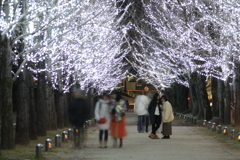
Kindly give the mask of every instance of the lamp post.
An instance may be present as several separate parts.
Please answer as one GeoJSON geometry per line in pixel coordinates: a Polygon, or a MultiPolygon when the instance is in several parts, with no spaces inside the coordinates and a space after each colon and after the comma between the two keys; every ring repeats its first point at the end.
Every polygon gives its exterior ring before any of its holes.
{"type": "Polygon", "coordinates": [[[221,134],[222,133],[222,129],[221,125],[218,125],[217,129],[218,127],[218,132],[217,130],[218,134],[221,134]]]}
{"type": "Polygon", "coordinates": [[[46,138],[45,145],[45,151],[52,151],[52,140],[48,138],[47,140],[46,138]]]}
{"type": "Polygon", "coordinates": [[[61,135],[57,134],[56,136],[55,134],[55,145],[56,147],[60,147],[61,145],[60,138],[61,140],[61,135]]]}
{"type": "Polygon", "coordinates": [[[212,125],[212,131],[216,131],[216,123],[213,122],[212,125]]]}
{"type": "Polygon", "coordinates": [[[238,132],[238,142],[240,142],[240,132],[238,132]]]}
{"type": "Polygon", "coordinates": [[[228,134],[228,130],[226,126],[223,128],[223,134],[226,135],[228,134]]]}
{"type": "Polygon", "coordinates": [[[67,131],[63,131],[62,134],[62,142],[64,142],[68,141],[68,132],[67,131]]]}
{"type": "Polygon", "coordinates": [[[231,131],[231,139],[235,139],[236,138],[235,134],[236,132],[233,128],[231,131]]]}
{"type": "Polygon", "coordinates": [[[39,143],[39,144],[36,145],[36,158],[42,158],[42,151],[43,145],[39,143]]]}

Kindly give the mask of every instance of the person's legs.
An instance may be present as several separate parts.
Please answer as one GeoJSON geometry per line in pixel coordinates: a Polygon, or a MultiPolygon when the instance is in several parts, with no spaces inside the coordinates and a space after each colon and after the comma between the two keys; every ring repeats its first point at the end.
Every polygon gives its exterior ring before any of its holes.
{"type": "Polygon", "coordinates": [[[159,139],[159,138],[156,134],[156,132],[160,126],[160,121],[161,123],[160,116],[155,115],[154,118],[154,125],[152,127],[152,131],[154,139],[159,139]]]}
{"type": "Polygon", "coordinates": [[[99,133],[99,147],[102,148],[102,142],[103,134],[103,130],[100,130],[99,133]]]}
{"type": "Polygon", "coordinates": [[[107,148],[108,136],[108,130],[105,130],[104,133],[104,148],[107,148]]]}
{"type": "Polygon", "coordinates": [[[155,128],[155,132],[159,129],[161,121],[160,116],[155,116],[155,125],[156,123],[155,128]]]}
{"type": "Polygon", "coordinates": [[[145,130],[146,122],[146,116],[144,115],[142,115],[142,132],[146,131],[145,130]]]}
{"type": "Polygon", "coordinates": [[[120,138],[120,142],[119,147],[122,148],[123,144],[123,140],[124,139],[120,138]]]}
{"type": "Polygon", "coordinates": [[[156,134],[155,125],[156,127],[155,116],[154,119],[152,123],[152,131],[150,135],[149,134],[149,138],[155,139],[156,137],[155,136],[156,134]]]}
{"type": "Polygon", "coordinates": [[[79,147],[79,127],[75,127],[74,130],[74,143],[76,148],[79,147]]]}
{"type": "Polygon", "coordinates": [[[141,131],[141,116],[138,116],[138,118],[137,129],[140,134],[141,131]]]}
{"type": "Polygon", "coordinates": [[[149,119],[149,116],[147,114],[145,117],[146,124],[145,122],[146,126],[145,131],[148,132],[149,119]]]}

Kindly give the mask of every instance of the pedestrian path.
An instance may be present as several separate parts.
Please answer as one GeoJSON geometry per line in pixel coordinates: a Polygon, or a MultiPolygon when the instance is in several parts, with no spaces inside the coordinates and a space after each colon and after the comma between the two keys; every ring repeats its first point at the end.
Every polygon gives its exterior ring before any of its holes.
{"type": "MultiPolygon", "coordinates": [[[[128,121],[127,122],[127,126],[128,136],[123,139],[123,148],[112,148],[112,141],[110,137],[109,142],[109,147],[105,149],[98,148],[98,131],[96,130],[90,133],[87,148],[80,150],[75,150],[70,148],[67,152],[60,153],[53,158],[60,160],[61,159],[76,160],[80,159],[87,160],[153,160],[235,160],[240,159],[240,151],[234,154],[230,152],[217,143],[215,140],[198,133],[193,127],[179,126],[173,126],[173,136],[171,136],[171,139],[152,139],[148,138],[149,133],[138,133],[136,129],[136,125],[133,125],[136,120],[136,115],[129,113],[131,114],[127,114],[128,121]]],[[[158,133],[159,137],[162,136],[158,133]]]]}

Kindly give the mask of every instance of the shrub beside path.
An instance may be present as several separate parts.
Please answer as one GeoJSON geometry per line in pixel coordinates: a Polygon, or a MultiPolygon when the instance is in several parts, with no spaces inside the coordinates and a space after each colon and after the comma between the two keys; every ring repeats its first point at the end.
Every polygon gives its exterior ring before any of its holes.
{"type": "MultiPolygon", "coordinates": [[[[173,128],[173,134],[170,139],[152,139],[148,138],[149,133],[138,133],[136,129],[136,123],[137,117],[134,113],[128,112],[127,115],[127,126],[128,136],[123,139],[123,148],[112,148],[112,140],[109,136],[109,144],[107,149],[98,148],[98,130],[92,130],[88,135],[88,139],[86,148],[78,150],[79,149],[73,149],[73,146],[70,146],[63,151],[57,154],[52,157],[46,157],[47,159],[64,160],[66,159],[71,160],[79,160],[77,159],[86,160],[142,160],[236,160],[240,159],[240,151],[235,150],[231,150],[225,147],[215,140],[203,134],[198,132],[194,127],[177,125],[175,121],[173,128]]],[[[161,137],[160,132],[157,136],[161,137]]]]}

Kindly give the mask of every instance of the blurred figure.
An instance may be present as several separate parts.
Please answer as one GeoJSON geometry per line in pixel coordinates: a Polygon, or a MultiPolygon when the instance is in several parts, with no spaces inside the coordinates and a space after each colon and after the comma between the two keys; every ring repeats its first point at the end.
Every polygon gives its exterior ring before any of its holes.
{"type": "Polygon", "coordinates": [[[124,100],[121,99],[121,97],[120,92],[116,91],[115,90],[112,94],[112,98],[113,98],[110,103],[111,110],[110,108],[111,123],[110,125],[111,135],[113,138],[113,147],[117,147],[117,140],[119,137],[120,141],[119,146],[121,148],[123,145],[123,137],[125,137],[127,135],[125,127],[125,114],[123,106],[124,104],[124,100]]]}
{"type": "Polygon", "coordinates": [[[162,104],[163,104],[162,111],[162,123],[163,121],[162,133],[164,137],[161,139],[170,139],[170,135],[172,135],[172,122],[174,119],[173,111],[172,106],[168,101],[167,97],[164,94],[161,98],[162,104]]]}
{"type": "Polygon", "coordinates": [[[110,123],[109,104],[109,99],[107,95],[105,93],[103,96],[98,99],[100,100],[96,103],[95,110],[95,118],[97,122],[97,127],[99,130],[99,147],[102,148],[107,148],[108,136],[108,132],[110,127],[110,123]],[[103,144],[103,134],[104,136],[104,147],[103,144]]]}
{"type": "Polygon", "coordinates": [[[72,100],[70,101],[69,110],[69,118],[70,122],[74,127],[74,140],[75,148],[82,148],[83,143],[84,143],[85,134],[84,124],[89,118],[89,108],[86,100],[84,94],[85,94],[83,90],[80,90],[78,89],[74,91],[72,100]]]}
{"type": "Polygon", "coordinates": [[[156,132],[159,128],[161,123],[162,117],[160,105],[161,105],[160,97],[159,93],[155,93],[152,100],[151,101],[148,108],[150,119],[152,126],[152,132],[149,136],[149,138],[155,139],[159,139],[159,138],[156,134],[156,132]]]}
{"type": "Polygon", "coordinates": [[[150,100],[151,95],[150,93],[146,93],[146,95],[138,95],[135,100],[134,111],[138,116],[138,118],[137,129],[139,133],[143,133],[144,131],[148,132],[148,123],[149,119],[148,116],[149,116],[147,108],[148,108],[149,104],[151,99],[150,100]]]}

